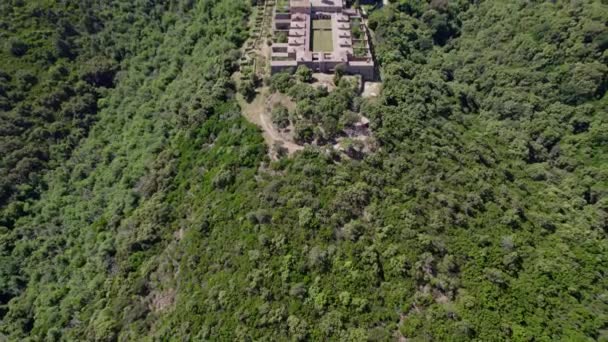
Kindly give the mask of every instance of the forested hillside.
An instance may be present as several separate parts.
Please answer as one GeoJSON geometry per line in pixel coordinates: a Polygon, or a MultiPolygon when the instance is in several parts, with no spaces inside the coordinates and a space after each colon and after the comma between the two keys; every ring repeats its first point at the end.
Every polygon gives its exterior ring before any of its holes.
{"type": "Polygon", "coordinates": [[[2,48],[0,52],[0,118],[2,155],[0,159],[0,206],[10,205],[12,210],[0,217],[0,222],[6,226],[12,226],[14,218],[19,215],[24,200],[37,196],[41,186],[40,172],[50,167],[54,167],[65,160],[73,149],[86,134],[94,120],[97,109],[97,100],[105,88],[112,86],[115,71],[114,60],[99,49],[99,43],[90,38],[92,34],[102,29],[103,21],[92,13],[99,8],[90,6],[89,11],[79,5],[34,5],[21,1],[0,4],[2,48]]]}
{"type": "Polygon", "coordinates": [[[404,338],[414,341],[512,340],[517,341],[608,341],[608,70],[608,6],[601,0],[561,1],[487,1],[397,0],[369,15],[383,86],[380,97],[357,103],[357,111],[370,118],[377,151],[353,160],[312,147],[272,162],[259,130],[241,117],[230,75],[238,68],[239,48],[246,39],[250,0],[84,1],[5,1],[0,4],[0,191],[0,340],[122,340],[291,340],[388,341],[404,338]]]}

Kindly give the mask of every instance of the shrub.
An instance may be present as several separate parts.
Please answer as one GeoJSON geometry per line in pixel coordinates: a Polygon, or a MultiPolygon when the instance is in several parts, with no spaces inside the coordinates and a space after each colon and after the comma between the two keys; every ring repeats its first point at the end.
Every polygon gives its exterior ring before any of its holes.
{"type": "Polygon", "coordinates": [[[347,68],[345,64],[341,63],[335,67],[334,74],[334,84],[339,84],[339,83],[341,79],[346,73],[347,68]]]}
{"type": "Polygon", "coordinates": [[[256,93],[255,86],[253,80],[249,79],[246,79],[241,82],[239,89],[239,91],[243,96],[247,102],[250,102],[255,97],[256,93]]]}
{"type": "Polygon", "coordinates": [[[9,41],[9,50],[11,54],[17,57],[20,57],[26,54],[29,48],[29,46],[24,42],[16,38],[14,38],[9,41]]]}
{"type": "Polygon", "coordinates": [[[98,56],[88,61],[82,68],[82,79],[93,86],[100,87],[105,87],[109,88],[114,86],[114,77],[118,69],[118,67],[113,60],[100,56],[98,56]]]}
{"type": "Polygon", "coordinates": [[[222,170],[216,174],[212,181],[212,184],[215,188],[222,189],[230,185],[235,182],[235,177],[233,173],[229,170],[222,170]]]}
{"type": "Polygon", "coordinates": [[[293,84],[293,81],[289,72],[281,72],[275,74],[271,76],[270,81],[270,87],[271,91],[275,92],[277,91],[282,93],[286,93],[293,84]]]}
{"type": "Polygon", "coordinates": [[[314,130],[313,126],[308,123],[304,122],[298,122],[295,126],[294,135],[294,139],[299,143],[309,143],[313,141],[314,137],[314,130]]]}
{"type": "Polygon", "coordinates": [[[303,82],[308,83],[312,81],[312,72],[308,67],[304,65],[299,65],[296,71],[296,76],[299,81],[303,82]]]}
{"type": "Polygon", "coordinates": [[[278,32],[275,38],[276,42],[279,43],[287,43],[288,41],[288,37],[286,33],[284,32],[278,32]]]}
{"type": "Polygon", "coordinates": [[[284,106],[280,104],[277,104],[272,111],[272,121],[274,125],[281,129],[286,128],[289,124],[289,113],[288,109],[284,106]]]}

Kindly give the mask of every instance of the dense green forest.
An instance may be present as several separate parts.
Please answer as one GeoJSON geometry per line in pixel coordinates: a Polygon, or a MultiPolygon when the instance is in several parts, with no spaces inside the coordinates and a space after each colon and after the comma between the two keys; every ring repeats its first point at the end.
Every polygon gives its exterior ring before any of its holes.
{"type": "MultiPolygon", "coordinates": [[[[97,340],[102,341],[163,340],[281,341],[285,340],[388,341],[406,338],[412,341],[608,341],[608,52],[608,5],[602,0],[557,1],[493,0],[396,0],[370,14],[369,23],[384,90],[377,99],[338,102],[348,111],[368,116],[378,149],[359,159],[343,158],[312,145],[290,157],[270,160],[260,131],[241,116],[231,75],[238,68],[239,48],[247,38],[251,0],[4,1],[0,8],[0,340],[19,341],[97,340]]],[[[338,123],[346,113],[327,111],[319,103],[314,112],[338,123]]]]}

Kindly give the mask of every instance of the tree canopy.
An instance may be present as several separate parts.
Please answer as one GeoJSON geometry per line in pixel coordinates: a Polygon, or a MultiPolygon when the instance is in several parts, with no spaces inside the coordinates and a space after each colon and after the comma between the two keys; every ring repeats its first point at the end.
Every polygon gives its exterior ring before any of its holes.
{"type": "Polygon", "coordinates": [[[397,0],[370,12],[369,21],[383,85],[378,98],[359,102],[345,83],[333,91],[308,92],[308,71],[299,69],[297,79],[280,73],[271,77],[271,88],[298,98],[295,113],[277,107],[272,119],[282,126],[293,119],[304,141],[338,130],[355,111],[368,117],[378,149],[364,154],[355,140],[344,141],[345,148],[359,158],[339,159],[321,147],[309,146],[291,156],[272,161],[259,129],[241,117],[231,76],[238,66],[239,48],[248,36],[246,24],[253,2],[244,0],[104,1],[45,2],[10,0],[0,4],[0,163],[0,340],[276,340],[387,341],[404,338],[414,341],[511,340],[515,341],[608,340],[608,170],[607,29],[608,7],[600,0],[562,1],[485,1],[397,0]]]}

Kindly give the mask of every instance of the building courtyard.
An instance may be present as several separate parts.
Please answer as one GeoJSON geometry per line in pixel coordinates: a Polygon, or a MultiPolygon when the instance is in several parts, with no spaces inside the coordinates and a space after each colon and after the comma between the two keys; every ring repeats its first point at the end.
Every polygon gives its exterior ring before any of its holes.
{"type": "Polygon", "coordinates": [[[272,73],[293,69],[303,64],[316,72],[333,73],[338,65],[342,65],[347,73],[360,75],[365,79],[369,80],[374,78],[374,62],[371,53],[368,31],[365,26],[358,10],[346,8],[343,0],[290,0],[287,6],[287,1],[283,0],[278,3],[273,15],[273,32],[275,37],[288,37],[272,44],[270,63],[272,73]]]}

